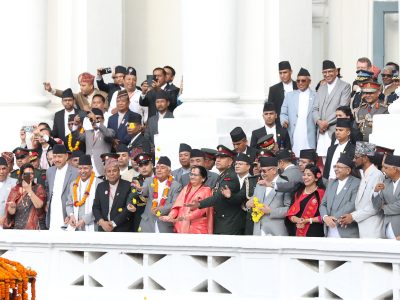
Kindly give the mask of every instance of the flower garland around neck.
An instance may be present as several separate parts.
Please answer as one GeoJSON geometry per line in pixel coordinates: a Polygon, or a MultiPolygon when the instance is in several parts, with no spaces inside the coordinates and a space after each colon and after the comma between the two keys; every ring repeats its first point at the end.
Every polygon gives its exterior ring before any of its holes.
{"type": "MultiPolygon", "coordinates": [[[[80,145],[80,141],[78,140],[73,148],[72,143],[72,134],[71,132],[68,136],[68,147],[71,152],[74,151],[78,150],[80,145]]],[[[82,127],[79,132],[81,134],[85,133],[84,132],[84,128],[82,127]]]]}
{"type": "MultiPolygon", "coordinates": [[[[160,201],[159,206],[157,201],[158,197],[158,186],[159,188],[158,180],[156,176],[153,177],[153,182],[151,185],[153,188],[154,189],[153,194],[153,199],[152,206],[153,208],[158,206],[163,207],[165,204],[169,190],[173,180],[173,176],[171,174],[168,178],[166,185],[162,193],[162,197],[160,201]]],[[[161,214],[162,213],[158,210],[156,214],[159,217],[161,214]]]]}
{"type": "Polygon", "coordinates": [[[18,300],[28,300],[28,287],[29,279],[31,282],[31,299],[35,300],[36,296],[36,292],[35,288],[36,278],[37,273],[29,268],[26,268],[17,262],[13,261],[0,257],[0,299],[10,300],[10,289],[14,290],[13,291],[13,299],[18,300]]]}
{"type": "Polygon", "coordinates": [[[253,222],[255,223],[259,222],[261,218],[264,214],[264,213],[262,210],[262,209],[264,206],[264,204],[259,202],[259,199],[256,197],[253,198],[254,207],[252,208],[252,212],[251,214],[253,222]]]}
{"type": "Polygon", "coordinates": [[[73,202],[75,207],[79,207],[85,204],[86,200],[90,193],[91,187],[94,181],[95,175],[96,174],[92,171],[89,182],[85,191],[84,195],[80,201],[78,201],[77,191],[81,177],[79,176],[78,176],[73,185],[73,202]]]}

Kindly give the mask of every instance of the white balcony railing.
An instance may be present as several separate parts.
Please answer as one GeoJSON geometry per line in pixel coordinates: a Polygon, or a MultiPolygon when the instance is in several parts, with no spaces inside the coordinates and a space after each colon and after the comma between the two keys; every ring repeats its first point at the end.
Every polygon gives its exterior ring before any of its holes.
{"type": "Polygon", "coordinates": [[[62,232],[58,233],[43,231],[14,231],[2,230],[0,234],[0,255],[16,260],[38,271],[37,295],[39,300],[69,299],[165,299],[296,299],[309,297],[355,299],[400,299],[400,242],[389,240],[334,239],[316,238],[268,237],[199,235],[62,232]]]}

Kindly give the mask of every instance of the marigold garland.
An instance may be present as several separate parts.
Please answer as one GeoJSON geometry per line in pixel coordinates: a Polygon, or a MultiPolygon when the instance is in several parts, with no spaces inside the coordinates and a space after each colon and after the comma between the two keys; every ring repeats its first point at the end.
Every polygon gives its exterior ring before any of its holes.
{"type": "Polygon", "coordinates": [[[256,197],[253,198],[254,207],[252,208],[252,212],[251,214],[253,222],[255,223],[259,222],[261,218],[264,214],[264,213],[262,210],[262,209],[264,206],[264,204],[259,202],[259,199],[256,197]]]}
{"type": "MultiPolygon", "coordinates": [[[[68,147],[71,152],[78,150],[80,145],[80,141],[78,140],[75,145],[76,146],[72,147],[72,134],[71,132],[68,136],[68,147]]],[[[84,128],[82,127],[79,132],[81,134],[85,133],[84,132],[84,128]]]]}
{"type": "MultiPolygon", "coordinates": [[[[151,184],[154,189],[153,194],[153,198],[152,207],[154,208],[158,206],[162,207],[165,205],[166,199],[167,199],[169,190],[173,180],[173,176],[171,174],[168,178],[166,185],[166,186],[163,191],[161,200],[160,201],[159,206],[157,201],[158,197],[158,180],[156,176],[153,177],[153,183],[151,184]]],[[[156,214],[157,217],[161,216],[161,212],[158,210],[156,214]]]]}
{"type": "Polygon", "coordinates": [[[79,185],[79,182],[81,178],[82,177],[78,176],[73,185],[73,202],[75,207],[79,207],[85,204],[86,201],[88,196],[89,196],[91,187],[94,181],[95,175],[95,174],[92,170],[89,183],[85,191],[83,198],[79,201],[78,202],[77,189],[79,185]]]}
{"type": "Polygon", "coordinates": [[[27,294],[29,278],[31,280],[31,300],[35,300],[36,296],[36,292],[35,287],[36,280],[35,278],[37,274],[36,272],[28,268],[26,268],[19,263],[0,257],[0,300],[10,300],[10,288],[13,292],[13,299],[18,300],[28,300],[28,292],[27,294]]]}

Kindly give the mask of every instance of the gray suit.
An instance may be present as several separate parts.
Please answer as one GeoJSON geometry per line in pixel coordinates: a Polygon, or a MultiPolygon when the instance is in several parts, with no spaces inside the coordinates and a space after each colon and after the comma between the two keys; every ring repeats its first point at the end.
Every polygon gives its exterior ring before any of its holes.
{"type": "Polygon", "coordinates": [[[390,224],[391,224],[395,237],[400,236],[400,186],[398,183],[395,192],[393,183],[391,179],[385,179],[384,182],[385,187],[382,191],[378,193],[374,193],[372,200],[374,208],[378,210],[382,208],[384,215],[384,230],[390,224]]]}
{"type": "MultiPolygon", "coordinates": [[[[66,205],[68,198],[69,191],[68,186],[69,188],[71,184],[75,180],[79,174],[77,169],[69,165],[68,165],[63,184],[61,199],[62,203],[63,214],[64,220],[67,216],[66,209],[66,205]]],[[[50,227],[50,223],[51,205],[53,193],[54,183],[57,168],[54,166],[47,169],[46,174],[46,188],[48,203],[47,201],[48,208],[46,216],[46,227],[48,228],[50,227]]],[[[55,199],[55,201],[59,201],[59,199],[55,199]]]]}
{"type": "MultiPolygon", "coordinates": [[[[157,114],[150,117],[147,122],[147,126],[144,134],[146,138],[150,141],[152,146],[154,146],[154,135],[157,134],[158,134],[158,128],[159,114],[157,111],[157,114]]],[[[173,114],[172,112],[168,110],[165,114],[164,117],[165,118],[174,118],[173,114]]]]}
{"type": "Polygon", "coordinates": [[[283,171],[281,175],[287,177],[289,182],[302,182],[303,180],[302,178],[303,174],[296,165],[290,165],[283,171]]]}
{"type": "Polygon", "coordinates": [[[4,182],[3,181],[3,185],[0,189],[0,217],[4,216],[5,214],[5,208],[6,202],[8,198],[10,192],[12,188],[16,185],[17,181],[17,179],[12,178],[8,176],[4,182]]]}
{"type": "Polygon", "coordinates": [[[96,139],[94,138],[95,134],[93,129],[89,130],[86,130],[83,134],[79,135],[78,139],[85,142],[86,146],[86,154],[91,156],[93,160],[96,169],[100,175],[104,175],[104,166],[100,157],[101,154],[105,153],[109,153],[111,150],[111,146],[112,140],[115,135],[114,130],[106,127],[102,124],[99,127],[98,135],[96,139]]]}
{"type": "MultiPolygon", "coordinates": [[[[266,187],[257,184],[253,196],[258,198],[260,203],[263,203],[267,205],[271,208],[271,213],[262,217],[258,223],[254,223],[253,235],[261,235],[261,230],[263,230],[265,234],[269,235],[280,236],[288,236],[284,221],[286,217],[287,212],[291,202],[290,194],[286,193],[276,192],[273,188],[270,192],[265,198],[266,187]]],[[[279,177],[276,182],[286,182],[279,177]]]]}
{"type": "MultiPolygon", "coordinates": [[[[80,205],[78,213],[79,217],[78,221],[82,219],[83,219],[85,223],[85,225],[89,225],[93,224],[94,220],[95,219],[91,208],[90,213],[86,214],[85,211],[85,205],[87,204],[85,204],[81,206],[80,205]]],[[[66,208],[67,216],[68,216],[74,213],[73,198],[73,188],[74,182],[72,182],[69,187],[68,192],[69,190],[68,199],[66,203],[66,208]]],[[[97,186],[102,180],[98,178],[95,178],[93,185],[91,188],[91,193],[95,194],[97,186]]],[[[85,231],[85,227],[81,228],[76,230],[78,230],[85,231]]],[[[97,231],[97,224],[95,224],[95,231],[97,231]]]]}
{"type": "Polygon", "coordinates": [[[329,124],[333,124],[328,128],[327,132],[330,137],[335,131],[335,127],[333,123],[337,122],[336,121],[336,114],[335,114],[337,107],[346,105],[347,106],[349,105],[350,101],[351,88],[350,84],[338,78],[335,86],[328,96],[328,84],[322,84],[318,89],[314,103],[313,114],[313,118],[315,123],[319,120],[327,120],[329,124]]]}
{"type": "MultiPolygon", "coordinates": [[[[173,233],[173,223],[160,221],[157,216],[153,215],[151,211],[152,206],[153,194],[153,188],[151,185],[153,181],[153,177],[149,177],[144,180],[142,194],[145,197],[149,197],[144,211],[141,217],[140,227],[142,232],[146,232],[155,233],[155,224],[156,222],[160,233],[173,233]]],[[[177,181],[173,181],[168,192],[166,202],[164,206],[160,208],[161,215],[168,215],[175,201],[181,190],[181,186],[177,181]]],[[[163,193],[160,190],[159,193],[163,193]]]]}
{"type": "MultiPolygon", "coordinates": [[[[338,219],[345,214],[352,213],[355,209],[355,202],[360,182],[360,179],[353,176],[349,176],[346,182],[341,191],[337,195],[337,190],[339,182],[337,179],[329,181],[321,204],[319,209],[321,217],[328,216],[332,216],[338,219]]],[[[345,227],[337,226],[340,237],[345,238],[359,238],[359,232],[357,222],[353,222],[345,227]]],[[[325,224],[324,230],[326,236],[328,228],[325,224]]]]}
{"type": "Polygon", "coordinates": [[[188,174],[190,172],[190,168],[188,169],[184,169],[183,167],[179,167],[181,168],[176,169],[173,171],[172,172],[172,176],[173,176],[175,181],[180,182],[180,179],[184,174],[188,174]]]}
{"type": "MultiPolygon", "coordinates": [[[[300,90],[295,90],[286,94],[284,101],[281,108],[280,119],[282,125],[284,121],[288,121],[289,125],[287,129],[289,134],[292,145],[295,145],[295,141],[293,139],[296,126],[298,118],[299,104],[299,100],[300,90]]],[[[310,90],[308,105],[307,121],[307,140],[310,148],[315,148],[316,144],[316,133],[317,129],[312,117],[313,108],[315,96],[315,92],[310,90]]]]}

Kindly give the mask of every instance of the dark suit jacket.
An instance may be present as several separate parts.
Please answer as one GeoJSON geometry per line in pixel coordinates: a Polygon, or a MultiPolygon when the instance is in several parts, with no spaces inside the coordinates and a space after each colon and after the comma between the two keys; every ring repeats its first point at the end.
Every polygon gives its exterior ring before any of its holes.
{"type": "Polygon", "coordinates": [[[150,153],[151,151],[151,144],[147,137],[145,137],[143,133],[140,133],[138,137],[131,143],[133,136],[132,136],[128,134],[125,137],[124,145],[125,143],[128,147],[129,151],[133,150],[136,148],[140,148],[146,153],[150,153]]]}
{"type": "MultiPolygon", "coordinates": [[[[108,221],[113,221],[117,226],[112,230],[115,232],[127,232],[131,231],[133,219],[133,214],[127,210],[126,205],[126,201],[131,191],[129,182],[122,179],[120,179],[117,187],[114,200],[111,208],[110,215],[110,220],[108,219],[109,205],[109,191],[110,187],[108,181],[106,181],[99,183],[96,189],[95,198],[93,204],[93,214],[95,218],[95,222],[97,222],[101,219],[108,221]]],[[[100,225],[99,227],[99,231],[103,231],[100,225]]]]}
{"type": "MultiPolygon", "coordinates": [[[[323,173],[323,178],[329,179],[329,174],[332,162],[333,155],[338,145],[339,144],[335,144],[330,146],[327,151],[327,155],[323,173]]],[[[344,149],[344,152],[351,158],[353,158],[355,153],[355,145],[350,142],[352,141],[349,141],[344,149]]]]}
{"type": "MultiPolygon", "coordinates": [[[[152,117],[152,116],[156,115],[157,112],[155,104],[156,100],[156,91],[153,89],[148,92],[144,98],[140,98],[139,103],[142,106],[148,107],[148,118],[152,117]]],[[[170,103],[168,108],[172,113],[175,108],[176,108],[177,104],[177,99],[179,92],[179,88],[178,88],[174,86],[175,88],[171,87],[167,90],[166,91],[170,103]]]]}
{"type": "MultiPolygon", "coordinates": [[[[63,140],[65,145],[67,145],[67,140],[65,136],[65,126],[64,117],[65,109],[63,109],[61,110],[56,112],[54,116],[54,120],[53,124],[52,135],[53,138],[59,138],[63,140]]],[[[75,109],[75,114],[79,114],[79,110],[75,109]]]]}
{"type": "MultiPolygon", "coordinates": [[[[281,149],[291,149],[290,137],[287,131],[287,129],[283,128],[276,120],[276,131],[278,148],[281,149]]],[[[265,126],[262,127],[253,131],[251,137],[250,147],[256,147],[257,145],[257,140],[267,134],[265,127],[265,126]]]]}
{"type": "Polygon", "coordinates": [[[232,194],[239,192],[240,188],[238,177],[233,168],[230,168],[222,173],[221,173],[215,186],[213,196],[200,201],[200,208],[210,207],[214,206],[214,234],[240,235],[244,233],[245,219],[245,213],[242,208],[243,199],[240,199],[236,202],[224,197],[221,192],[222,187],[226,185],[230,188],[232,194]]]}
{"type": "MultiPolygon", "coordinates": [[[[269,88],[268,101],[274,103],[277,115],[278,115],[278,121],[276,122],[280,123],[279,120],[280,113],[282,104],[283,104],[284,98],[284,90],[283,83],[281,82],[274,85],[269,88]]],[[[297,85],[295,81],[292,81],[293,86],[293,90],[297,90],[297,85]]]]}
{"type": "MultiPolygon", "coordinates": [[[[153,147],[154,145],[154,135],[157,134],[158,134],[158,125],[159,117],[158,112],[157,114],[150,117],[149,118],[147,122],[147,126],[145,132],[145,136],[150,142],[153,147]]],[[[169,111],[167,111],[164,117],[165,118],[174,118],[173,113],[169,111]]]]}
{"type": "Polygon", "coordinates": [[[109,117],[108,122],[107,128],[113,129],[116,134],[116,138],[122,143],[125,143],[127,134],[127,128],[128,124],[127,120],[129,115],[138,115],[138,114],[129,110],[125,113],[125,114],[123,118],[119,127],[118,126],[118,112],[109,117]]]}

